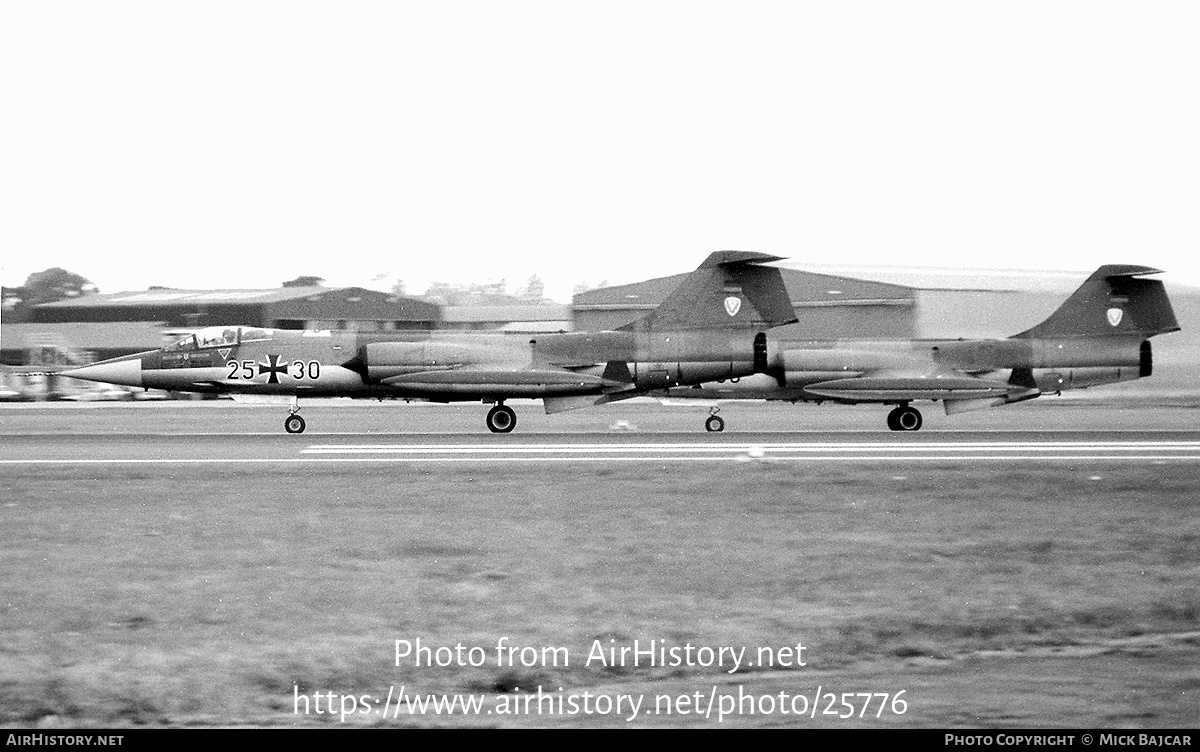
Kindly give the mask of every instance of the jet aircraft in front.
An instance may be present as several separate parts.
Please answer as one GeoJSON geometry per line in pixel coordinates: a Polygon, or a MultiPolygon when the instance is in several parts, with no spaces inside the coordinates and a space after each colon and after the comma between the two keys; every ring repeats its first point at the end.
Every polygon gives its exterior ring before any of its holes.
{"type": "Polygon", "coordinates": [[[540,335],[531,339],[500,334],[378,333],[347,331],[295,331],[236,326],[204,328],[163,349],[109,360],[62,373],[71,377],[150,389],[292,398],[284,429],[295,434],[305,430],[305,420],[297,414],[301,397],[342,397],[439,401],[477,401],[493,404],[485,421],[492,432],[508,433],[516,426],[516,413],[504,403],[511,398],[542,398],[547,413],[626,399],[654,390],[736,378],[766,371],[769,358],[766,330],[797,320],[778,268],[761,265],[780,258],[763,254],[725,251],[714,253],[648,316],[616,331],[540,335]]]}

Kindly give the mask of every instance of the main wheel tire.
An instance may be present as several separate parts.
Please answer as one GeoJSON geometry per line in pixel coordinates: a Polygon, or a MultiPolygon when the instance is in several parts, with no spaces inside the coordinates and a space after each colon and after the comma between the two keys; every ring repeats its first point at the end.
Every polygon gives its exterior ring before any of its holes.
{"type": "Polygon", "coordinates": [[[722,418],[713,414],[706,419],[705,424],[706,431],[711,432],[719,432],[723,431],[725,424],[722,418]]]}
{"type": "Polygon", "coordinates": [[[923,423],[923,419],[921,413],[914,408],[903,408],[896,414],[896,423],[899,430],[904,431],[916,431],[920,429],[923,423]]]}
{"type": "Polygon", "coordinates": [[[285,419],[284,426],[286,432],[293,434],[298,434],[304,432],[306,425],[305,421],[300,415],[290,415],[285,419]]]}
{"type": "Polygon", "coordinates": [[[501,405],[497,405],[488,412],[486,420],[486,423],[489,430],[494,433],[509,433],[515,428],[516,422],[516,417],[515,413],[511,408],[501,405]]]}

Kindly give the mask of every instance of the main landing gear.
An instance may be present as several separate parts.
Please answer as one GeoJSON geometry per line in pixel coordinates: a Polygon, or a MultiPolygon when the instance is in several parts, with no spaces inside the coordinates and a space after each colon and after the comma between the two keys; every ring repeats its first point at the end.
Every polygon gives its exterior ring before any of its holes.
{"type": "Polygon", "coordinates": [[[515,428],[516,422],[516,416],[514,411],[502,403],[497,403],[488,413],[486,419],[486,424],[489,430],[494,433],[509,433],[515,428]]]}
{"type": "Polygon", "coordinates": [[[888,427],[893,431],[916,431],[921,428],[923,421],[921,414],[917,409],[911,407],[906,403],[894,409],[888,414],[887,421],[888,427]]]}
{"type": "Polygon", "coordinates": [[[724,420],[717,415],[719,408],[713,407],[710,412],[709,416],[705,422],[705,429],[709,432],[719,432],[723,431],[725,424],[724,420]]]}

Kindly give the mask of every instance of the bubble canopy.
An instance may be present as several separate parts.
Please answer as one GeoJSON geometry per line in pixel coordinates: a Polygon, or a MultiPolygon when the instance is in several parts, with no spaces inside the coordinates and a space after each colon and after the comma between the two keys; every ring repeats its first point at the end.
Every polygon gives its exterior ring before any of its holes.
{"type": "Polygon", "coordinates": [[[232,347],[245,342],[269,340],[274,336],[274,330],[261,328],[229,326],[215,326],[202,329],[164,348],[168,351],[191,351],[201,349],[232,347]]]}

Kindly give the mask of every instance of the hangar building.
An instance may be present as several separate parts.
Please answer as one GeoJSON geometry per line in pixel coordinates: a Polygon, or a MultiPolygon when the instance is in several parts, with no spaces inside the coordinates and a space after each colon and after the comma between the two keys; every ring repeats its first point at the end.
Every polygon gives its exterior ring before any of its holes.
{"type": "MultiPolygon", "coordinates": [[[[1010,336],[1037,323],[1050,314],[1086,277],[1087,273],[985,274],[970,272],[877,271],[840,267],[846,275],[799,268],[782,268],[784,280],[799,319],[798,323],[775,329],[773,334],[782,340],[996,337],[1010,336]]],[[[655,308],[687,276],[683,274],[579,293],[574,298],[575,329],[583,331],[614,329],[643,316],[655,308]]]]}
{"type": "MultiPolygon", "coordinates": [[[[775,334],[784,339],[812,339],[846,337],[909,337],[914,329],[915,313],[915,292],[912,288],[892,284],[790,270],[783,270],[783,277],[801,323],[775,329],[775,334]]],[[[612,330],[642,317],[658,306],[688,275],[680,274],[632,284],[598,289],[577,294],[573,300],[576,331],[612,330]]]]}
{"type": "Polygon", "coordinates": [[[31,313],[30,323],[144,321],[162,321],[166,326],[194,328],[235,323],[244,325],[280,329],[351,329],[381,331],[435,328],[440,318],[440,307],[431,303],[362,288],[284,287],[258,290],[198,290],[154,289],[145,291],[90,295],[36,306],[31,313]]]}
{"type": "Polygon", "coordinates": [[[552,333],[572,331],[571,307],[559,304],[543,304],[539,305],[471,306],[448,306],[443,309],[440,329],[455,331],[499,331],[507,333],[552,333]]]}
{"type": "Polygon", "coordinates": [[[72,362],[71,358],[53,360],[48,353],[58,348],[83,351],[91,358],[101,359],[161,347],[173,330],[232,324],[281,329],[349,329],[365,331],[431,330],[438,327],[442,318],[440,305],[363,288],[283,287],[267,289],[191,290],[154,288],[150,290],[91,295],[38,305],[23,323],[3,325],[3,363],[17,366],[36,356],[41,363],[72,362]]]}

